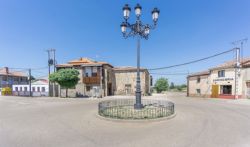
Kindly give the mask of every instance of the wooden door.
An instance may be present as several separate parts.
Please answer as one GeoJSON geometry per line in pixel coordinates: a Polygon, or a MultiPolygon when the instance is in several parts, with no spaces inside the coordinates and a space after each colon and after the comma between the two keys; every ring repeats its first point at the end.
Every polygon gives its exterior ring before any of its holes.
{"type": "Polygon", "coordinates": [[[219,85],[212,85],[212,93],[211,97],[214,98],[218,98],[219,92],[219,85]]]}

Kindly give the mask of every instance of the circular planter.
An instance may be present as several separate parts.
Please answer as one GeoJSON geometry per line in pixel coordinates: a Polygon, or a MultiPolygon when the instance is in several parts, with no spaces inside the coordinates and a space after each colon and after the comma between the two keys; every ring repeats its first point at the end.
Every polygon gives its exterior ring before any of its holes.
{"type": "Polygon", "coordinates": [[[175,104],[171,102],[166,100],[148,100],[146,99],[142,100],[143,108],[141,109],[134,109],[135,100],[133,99],[117,99],[113,100],[106,100],[98,103],[98,114],[103,117],[108,118],[124,120],[148,120],[161,118],[168,117],[174,114],[175,114],[174,105],[175,104]]]}

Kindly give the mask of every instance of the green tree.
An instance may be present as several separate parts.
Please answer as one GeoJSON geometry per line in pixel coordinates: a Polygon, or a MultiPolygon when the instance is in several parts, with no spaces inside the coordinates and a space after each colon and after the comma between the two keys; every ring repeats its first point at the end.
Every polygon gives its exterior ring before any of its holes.
{"type": "Polygon", "coordinates": [[[175,87],[174,83],[172,81],[170,84],[170,88],[169,86],[170,89],[174,89],[175,87]]]}
{"type": "Polygon", "coordinates": [[[73,87],[78,83],[79,79],[78,74],[79,76],[79,72],[75,69],[60,69],[60,70],[54,73],[49,76],[49,80],[52,82],[57,82],[61,87],[66,89],[66,97],[68,97],[68,88],[72,88],[73,87]]]}
{"type": "Polygon", "coordinates": [[[176,87],[178,91],[182,91],[182,87],[178,85],[177,87],[176,87]]]}
{"type": "Polygon", "coordinates": [[[186,84],[182,84],[181,87],[182,88],[187,88],[187,85],[186,84]]]}
{"type": "Polygon", "coordinates": [[[181,84],[183,85],[177,85],[176,88],[178,91],[182,91],[187,88],[187,85],[185,84],[181,84]]]}
{"type": "Polygon", "coordinates": [[[155,86],[155,88],[158,94],[159,93],[163,91],[166,91],[168,88],[169,87],[168,80],[167,78],[159,78],[156,82],[154,88],[155,86]]]}

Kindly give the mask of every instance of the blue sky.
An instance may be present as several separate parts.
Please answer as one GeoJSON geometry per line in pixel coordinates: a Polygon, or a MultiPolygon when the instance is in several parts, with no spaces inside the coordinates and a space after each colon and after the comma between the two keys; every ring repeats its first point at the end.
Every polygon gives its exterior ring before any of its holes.
{"type": "MultiPolygon", "coordinates": [[[[152,68],[166,66],[181,63],[215,54],[235,47],[230,42],[250,36],[250,0],[147,0],[108,0],[36,0],[0,0],[0,67],[8,66],[11,67],[32,68],[45,67],[47,64],[47,54],[45,50],[51,48],[57,49],[57,63],[65,63],[70,60],[82,57],[87,57],[101,61],[106,61],[115,66],[136,66],[136,39],[132,38],[127,39],[123,39],[120,29],[120,24],[123,20],[122,13],[122,7],[127,3],[133,8],[137,2],[142,5],[142,21],[145,23],[152,23],[151,15],[151,11],[154,7],[158,7],[161,11],[157,28],[151,31],[149,40],[141,42],[141,66],[148,68],[152,68]]],[[[154,73],[173,73],[194,72],[203,70],[234,58],[234,52],[202,62],[181,67],[158,71],[154,71],[154,73]]],[[[185,83],[185,76],[168,75],[169,80],[178,84],[185,83]]],[[[243,56],[250,56],[249,43],[250,39],[244,46],[243,56]]],[[[39,76],[46,74],[46,70],[42,71],[35,71],[34,75],[39,76]]],[[[129,21],[134,22],[134,11],[129,21]]],[[[155,80],[161,75],[154,75],[155,80]]]]}

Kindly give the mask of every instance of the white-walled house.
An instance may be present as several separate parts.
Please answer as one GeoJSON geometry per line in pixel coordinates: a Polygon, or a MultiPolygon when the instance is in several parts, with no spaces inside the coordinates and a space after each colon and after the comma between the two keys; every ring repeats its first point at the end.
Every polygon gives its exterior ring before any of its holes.
{"type": "MultiPolygon", "coordinates": [[[[43,79],[40,79],[36,81],[31,84],[31,88],[32,96],[48,96],[49,94],[49,85],[47,80],[43,79]]],[[[30,92],[30,86],[27,84],[23,85],[13,85],[12,87],[12,91],[13,95],[20,96],[29,96],[30,92]]]]}
{"type": "Polygon", "coordinates": [[[215,67],[211,68],[208,70],[204,72],[195,73],[187,76],[187,84],[188,88],[187,92],[187,96],[192,96],[190,97],[196,96],[201,97],[222,98],[236,99],[239,98],[250,98],[250,56],[249,58],[245,58],[241,60],[240,65],[239,72],[235,69],[236,61],[229,61],[215,67]]]}

